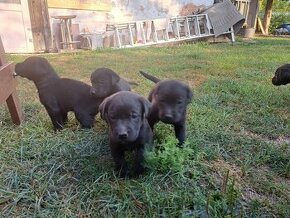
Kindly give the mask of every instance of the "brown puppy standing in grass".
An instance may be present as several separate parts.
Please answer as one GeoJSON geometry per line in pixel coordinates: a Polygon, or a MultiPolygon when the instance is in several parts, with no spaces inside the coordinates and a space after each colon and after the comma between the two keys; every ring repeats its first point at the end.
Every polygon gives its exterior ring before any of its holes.
{"type": "Polygon", "coordinates": [[[147,121],[147,117],[151,107],[151,103],[143,97],[137,94],[127,91],[120,91],[106,98],[99,107],[101,118],[107,122],[109,126],[109,142],[111,150],[111,153],[115,163],[115,169],[119,174],[119,176],[123,178],[129,176],[129,169],[125,157],[125,151],[131,150],[135,150],[135,165],[134,174],[137,175],[142,174],[144,170],[144,148],[145,144],[151,144],[153,135],[150,127],[147,121]]]}
{"type": "Polygon", "coordinates": [[[191,102],[193,94],[189,87],[185,84],[179,81],[175,80],[161,80],[157,78],[142,71],[139,72],[146,78],[156,83],[156,85],[151,91],[148,98],[151,103],[152,101],[152,108],[148,120],[150,125],[153,131],[154,124],[160,120],[165,123],[173,125],[175,130],[175,136],[179,141],[179,145],[183,144],[185,140],[185,131],[186,113],[187,105],[191,102]]]}
{"type": "Polygon", "coordinates": [[[17,75],[33,81],[38,91],[40,101],[44,106],[53,124],[55,130],[62,129],[67,121],[68,117],[67,116],[69,111],[73,111],[77,120],[78,120],[83,128],[89,128],[93,127],[95,115],[98,113],[98,108],[103,99],[97,99],[90,94],[91,86],[79,81],[65,78],[60,78],[47,60],[41,57],[31,56],[24,61],[15,65],[15,71],[17,75]]]}
{"type": "Polygon", "coordinates": [[[104,98],[109,96],[117,92],[122,91],[131,91],[130,83],[123,79],[112,70],[107,68],[97,68],[91,75],[91,80],[92,86],[91,91],[92,95],[93,95],[98,98],[104,98]]]}

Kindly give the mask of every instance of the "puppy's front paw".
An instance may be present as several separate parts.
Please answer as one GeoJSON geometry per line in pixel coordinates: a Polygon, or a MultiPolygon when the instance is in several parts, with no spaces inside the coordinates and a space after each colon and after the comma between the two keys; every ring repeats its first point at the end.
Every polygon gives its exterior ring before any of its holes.
{"type": "Polygon", "coordinates": [[[127,165],[120,167],[116,167],[115,169],[118,174],[119,177],[122,178],[128,178],[129,176],[129,170],[127,166],[127,165]]]}
{"type": "Polygon", "coordinates": [[[124,179],[129,177],[129,170],[120,170],[118,173],[119,177],[124,179]]]}
{"type": "Polygon", "coordinates": [[[136,166],[134,173],[136,177],[137,176],[138,176],[144,173],[145,171],[145,169],[143,165],[139,164],[136,166]]]}
{"type": "Polygon", "coordinates": [[[183,142],[179,142],[176,146],[179,148],[184,148],[184,143],[183,142]]]}

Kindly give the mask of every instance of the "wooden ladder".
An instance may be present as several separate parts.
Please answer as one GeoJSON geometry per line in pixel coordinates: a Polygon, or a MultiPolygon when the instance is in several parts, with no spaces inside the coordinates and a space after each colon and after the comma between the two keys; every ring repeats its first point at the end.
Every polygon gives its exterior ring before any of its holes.
{"type": "MultiPolygon", "coordinates": [[[[215,36],[209,19],[207,14],[199,14],[195,15],[183,16],[173,17],[168,20],[168,24],[166,28],[162,29],[163,36],[162,39],[158,39],[158,35],[155,26],[155,21],[160,20],[158,19],[148,20],[124,23],[114,24],[107,24],[107,31],[113,31],[116,41],[117,47],[122,48],[127,47],[131,47],[151,45],[164,43],[181,41],[200,38],[211,37],[215,36]],[[153,40],[149,41],[145,39],[143,25],[147,22],[151,22],[152,26],[152,34],[153,40]],[[141,31],[142,39],[142,43],[134,43],[134,35],[138,29],[141,31]],[[123,30],[125,30],[125,35],[129,40],[129,45],[123,42],[122,37],[124,35],[123,30]],[[169,32],[168,31],[171,26],[173,37],[169,38],[169,32]],[[137,28],[137,25],[141,25],[141,28],[137,28]]],[[[235,38],[233,28],[231,28],[222,34],[231,34],[231,41],[234,42],[235,38]]]]}
{"type": "Polygon", "coordinates": [[[182,37],[187,38],[205,36],[207,36],[211,35],[211,30],[208,25],[210,21],[209,20],[207,14],[197,14],[199,15],[180,16],[171,18],[170,21],[173,27],[174,32],[177,39],[181,39],[182,37]]]}
{"type": "Polygon", "coordinates": [[[129,22],[127,23],[109,24],[107,24],[106,30],[109,31],[114,31],[117,43],[117,46],[120,48],[124,46],[124,44],[122,40],[121,33],[122,30],[127,30],[129,34],[129,42],[132,47],[134,44],[133,33],[133,29],[136,29],[136,22],[129,22]]]}

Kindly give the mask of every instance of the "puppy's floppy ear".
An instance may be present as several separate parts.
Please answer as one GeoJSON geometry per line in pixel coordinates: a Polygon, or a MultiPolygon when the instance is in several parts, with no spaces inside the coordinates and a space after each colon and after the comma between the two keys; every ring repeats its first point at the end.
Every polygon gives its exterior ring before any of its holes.
{"type": "Polygon", "coordinates": [[[16,75],[19,75],[20,67],[21,66],[20,63],[16,63],[14,66],[14,70],[16,75]]]}
{"type": "Polygon", "coordinates": [[[276,74],[280,73],[282,68],[280,67],[276,69],[275,74],[276,74]]]}
{"type": "Polygon", "coordinates": [[[139,100],[142,106],[144,117],[148,117],[151,110],[152,105],[146,98],[142,97],[140,97],[139,100]]]}
{"type": "Polygon", "coordinates": [[[277,69],[275,73],[276,74],[290,74],[290,64],[287,64],[283,65],[278,68],[277,69]]]}
{"type": "Polygon", "coordinates": [[[111,81],[112,85],[116,85],[120,80],[120,79],[119,75],[115,74],[112,74],[111,77],[111,81]]]}
{"type": "Polygon", "coordinates": [[[161,86],[157,85],[150,91],[148,98],[149,101],[151,102],[155,101],[158,97],[159,90],[160,88],[159,87],[161,86]]]}
{"type": "Polygon", "coordinates": [[[290,73],[290,68],[285,67],[280,70],[281,72],[281,73],[289,75],[290,73]]]}
{"type": "Polygon", "coordinates": [[[186,85],[187,99],[187,104],[188,104],[192,101],[193,93],[189,86],[186,85]]]}
{"type": "Polygon", "coordinates": [[[107,98],[106,99],[105,98],[101,104],[100,104],[98,109],[100,113],[101,118],[107,122],[108,120],[108,113],[107,113],[110,102],[110,100],[111,99],[107,98]]]}
{"type": "Polygon", "coordinates": [[[281,67],[280,67],[276,70],[275,75],[275,76],[278,81],[282,81],[284,79],[286,72],[287,74],[287,69],[283,68],[285,67],[283,66],[281,67]]]}
{"type": "Polygon", "coordinates": [[[151,90],[149,94],[148,99],[151,103],[152,102],[153,96],[155,92],[154,90],[151,90]]]}

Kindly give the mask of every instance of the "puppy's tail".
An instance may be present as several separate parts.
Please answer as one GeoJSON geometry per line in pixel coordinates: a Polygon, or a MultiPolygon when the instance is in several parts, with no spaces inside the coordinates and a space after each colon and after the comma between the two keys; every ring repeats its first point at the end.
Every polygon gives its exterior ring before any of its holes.
{"type": "Polygon", "coordinates": [[[141,75],[148,79],[149,80],[153,81],[155,83],[159,83],[157,82],[162,81],[156,77],[153,76],[149,74],[142,71],[139,71],[141,75]]]}
{"type": "Polygon", "coordinates": [[[131,85],[133,85],[138,86],[139,84],[135,82],[130,81],[126,81],[131,85]]]}

